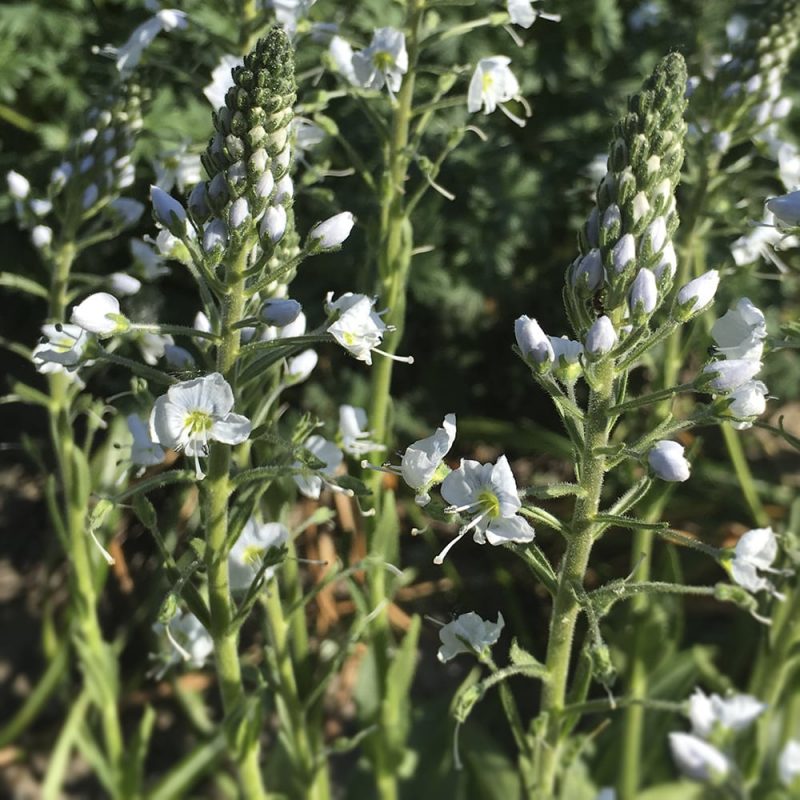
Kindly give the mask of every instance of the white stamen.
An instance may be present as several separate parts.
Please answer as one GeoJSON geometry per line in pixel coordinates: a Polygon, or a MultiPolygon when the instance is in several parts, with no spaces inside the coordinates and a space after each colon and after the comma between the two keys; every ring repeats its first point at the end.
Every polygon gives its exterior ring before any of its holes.
{"type": "Polygon", "coordinates": [[[191,654],[186,649],[182,647],[172,634],[168,623],[165,627],[166,634],[168,639],[172,645],[178,652],[181,657],[184,661],[189,661],[191,658],[191,654]]]}
{"type": "Polygon", "coordinates": [[[403,363],[412,364],[414,363],[414,356],[399,356],[388,353],[377,348],[372,348],[372,352],[377,353],[386,357],[392,360],[403,363]]]}
{"type": "Polygon", "coordinates": [[[433,560],[433,564],[441,565],[448,553],[458,541],[462,539],[467,532],[463,530],[460,530],[456,537],[449,542],[443,549],[433,560]]]}
{"type": "Polygon", "coordinates": [[[88,531],[91,538],[105,560],[108,565],[115,565],[115,560],[99,541],[92,527],[90,526],[88,531]]]}

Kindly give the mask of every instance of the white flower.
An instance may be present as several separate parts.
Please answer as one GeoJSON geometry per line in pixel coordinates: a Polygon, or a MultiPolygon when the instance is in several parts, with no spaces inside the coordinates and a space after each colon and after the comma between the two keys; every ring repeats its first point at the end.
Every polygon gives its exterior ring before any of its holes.
{"type": "Polygon", "coordinates": [[[279,328],[284,328],[297,320],[302,312],[302,306],[298,301],[288,298],[270,298],[264,302],[260,311],[259,316],[262,322],[269,326],[273,326],[279,328]]]}
{"type": "Polygon", "coordinates": [[[432,484],[444,477],[441,473],[444,458],[451,448],[456,436],[456,415],[451,413],[445,416],[442,425],[432,435],[417,441],[407,447],[401,459],[400,473],[407,485],[416,491],[415,501],[420,505],[425,505],[431,500],[428,492],[432,484]]]}
{"type": "Polygon", "coordinates": [[[137,414],[131,414],[126,417],[128,428],[133,440],[131,452],[131,462],[136,466],[147,467],[163,463],[165,456],[163,448],[157,443],[152,441],[147,427],[142,419],[137,414]]]}
{"type": "MultiPolygon", "coordinates": [[[[288,541],[289,533],[286,527],[279,523],[259,523],[252,516],[245,524],[239,536],[229,552],[228,563],[231,589],[236,592],[248,589],[258,573],[264,558],[270,548],[278,548],[288,541]]],[[[265,581],[271,580],[276,568],[272,566],[265,570],[263,576],[265,581]]]]}
{"type": "Polygon", "coordinates": [[[717,393],[726,394],[735,390],[752,380],[762,367],[762,363],[758,360],[744,359],[731,359],[727,360],[715,360],[706,365],[703,369],[700,377],[700,381],[703,387],[708,387],[717,393]]]}
{"type": "Polygon", "coordinates": [[[517,344],[525,360],[530,360],[546,369],[554,361],[555,357],[552,343],[550,339],[544,332],[536,320],[524,315],[515,320],[515,336],[517,344]]]}
{"type": "Polygon", "coordinates": [[[230,445],[240,444],[249,437],[252,425],[246,417],[232,412],[234,399],[231,387],[218,372],[206,376],[178,383],[170,387],[166,394],[157,399],[150,416],[150,431],[152,439],[167,448],[178,451],[183,450],[189,456],[193,456],[198,479],[204,477],[199,464],[199,456],[208,456],[208,443],[213,440],[230,445]]]}
{"type": "Polygon", "coordinates": [[[789,740],[781,751],[778,761],[778,770],[781,782],[788,788],[792,788],[800,774],[800,741],[794,740],[789,740]]]}
{"type": "Polygon", "coordinates": [[[749,591],[754,593],[764,590],[774,592],[772,585],[767,579],[761,576],[759,572],[775,572],[772,565],[777,555],[777,540],[771,527],[748,530],[740,539],[735,546],[733,559],[730,563],[731,576],[736,583],[749,591]]]}
{"type": "Polygon", "coordinates": [[[131,74],[141,58],[143,52],[161,31],[170,31],[176,28],[183,29],[187,27],[188,22],[185,12],[173,9],[163,9],[150,19],[138,26],[132,33],[128,40],[118,49],[109,49],[117,55],[116,66],[123,79],[131,74]]]}
{"type": "Polygon", "coordinates": [[[657,282],[655,274],[646,268],[641,268],[637,274],[631,286],[629,297],[629,306],[633,317],[651,315],[658,304],[658,297],[657,282]]]}
{"type": "Polygon", "coordinates": [[[387,327],[373,309],[374,301],[365,295],[349,293],[344,294],[336,301],[331,300],[332,294],[327,297],[326,308],[329,313],[339,311],[339,317],[327,327],[327,332],[331,334],[337,342],[357,359],[371,365],[373,351],[399,361],[413,363],[413,357],[402,357],[388,354],[378,349],[387,327]]]}
{"type": "Polygon", "coordinates": [[[108,276],[110,286],[116,294],[124,296],[131,296],[137,294],[140,290],[143,284],[136,278],[123,272],[115,272],[108,276]]]}
{"type": "Polygon", "coordinates": [[[526,29],[531,27],[538,17],[556,22],[561,20],[560,15],[541,12],[533,9],[532,3],[539,0],[507,0],[506,4],[511,23],[526,29]]]}
{"type": "Polygon", "coordinates": [[[294,133],[294,137],[295,153],[298,158],[302,157],[303,153],[311,149],[323,141],[326,135],[324,130],[319,126],[313,122],[302,117],[297,116],[292,119],[292,129],[294,133]]]}
{"type": "Polygon", "coordinates": [[[724,778],[730,771],[731,765],[727,757],[716,748],[699,738],[690,734],[682,733],[670,733],[669,742],[672,755],[679,769],[689,778],[704,782],[724,778]]]}
{"type": "Polygon", "coordinates": [[[741,298],[736,305],[712,325],[711,334],[717,345],[717,351],[727,359],[749,359],[760,360],[763,349],[763,340],[767,335],[765,316],[748,298],[741,298]]]}
{"type": "Polygon", "coordinates": [[[665,440],[657,443],[648,453],[648,462],[655,475],[661,479],[670,482],[684,482],[690,477],[690,464],[683,454],[685,449],[677,442],[665,440]]]}
{"type": "Polygon", "coordinates": [[[369,440],[371,432],[367,430],[368,422],[367,414],[364,409],[348,405],[340,405],[339,410],[339,432],[342,442],[342,448],[346,453],[357,457],[373,451],[386,449],[384,445],[369,440]]]}
{"type": "Polygon", "coordinates": [[[185,193],[188,189],[197,185],[202,180],[201,163],[199,154],[188,152],[186,143],[178,148],[166,151],[158,156],[154,163],[156,184],[168,193],[175,185],[181,194],[185,193]]]}
{"type": "Polygon", "coordinates": [[[775,216],[766,209],[762,222],[754,226],[750,232],[733,242],[731,246],[731,253],[736,264],[740,266],[751,264],[761,257],[780,265],[780,261],[774,252],[775,249],[790,249],[797,246],[800,241],[796,236],[788,236],[775,226],[775,216]]]}
{"type": "Polygon", "coordinates": [[[710,270],[688,283],[679,290],[676,302],[678,307],[676,317],[681,321],[687,320],[707,307],[713,301],[719,282],[719,273],[715,270],[710,270]]]}
{"type": "Polygon", "coordinates": [[[408,58],[404,34],[400,31],[390,27],[375,29],[370,46],[352,56],[352,65],[356,82],[362,87],[379,90],[385,85],[391,93],[399,91],[402,81],[402,77],[408,70],[408,58]]]}
{"type": "Polygon", "coordinates": [[[120,313],[119,301],[113,296],[105,292],[93,293],[72,309],[71,321],[85,330],[103,337],[107,337],[126,330],[129,326],[128,320],[120,313]]]}
{"type": "Polygon", "coordinates": [[[89,341],[89,335],[84,329],[77,325],[65,324],[57,326],[53,324],[42,325],[42,332],[47,341],[39,344],[32,350],[32,359],[37,371],[43,374],[56,373],[72,373],[80,364],[86,347],[89,341]]]}
{"type": "Polygon", "coordinates": [[[340,213],[315,225],[308,234],[308,247],[327,250],[339,247],[349,236],[355,221],[353,214],[349,211],[340,213]]]}
{"type": "Polygon", "coordinates": [[[800,226],[800,190],[777,197],[771,199],[766,202],[766,207],[776,218],[777,224],[792,228],[800,226]]]}
{"type": "Polygon", "coordinates": [[[9,194],[16,200],[23,200],[27,198],[30,193],[31,186],[29,181],[21,174],[11,169],[6,175],[9,194]]]}
{"type": "Polygon", "coordinates": [[[730,423],[733,428],[739,430],[744,430],[752,427],[752,422],[746,419],[761,416],[766,409],[768,390],[764,382],[752,380],[743,384],[726,396],[727,406],[724,411],[725,415],[737,418],[741,421],[730,423]]]}
{"type": "Polygon", "coordinates": [[[511,542],[528,542],[533,540],[535,534],[534,530],[523,517],[517,514],[521,506],[515,481],[506,457],[502,455],[495,464],[481,464],[476,461],[462,459],[460,466],[445,477],[441,487],[441,495],[450,505],[448,513],[474,512],[472,519],[460,528],[456,537],[434,558],[434,563],[441,564],[451,547],[470,531],[474,531],[473,538],[477,543],[496,545],[511,542]]]}
{"type": "Polygon", "coordinates": [[[592,325],[587,333],[584,345],[585,351],[591,357],[598,358],[610,352],[616,344],[618,340],[617,334],[609,317],[604,315],[598,318],[592,325]]]}
{"type": "Polygon", "coordinates": [[[174,340],[172,336],[168,334],[159,334],[152,332],[146,331],[140,333],[137,337],[137,342],[144,361],[150,365],[155,365],[159,359],[164,356],[168,346],[174,345],[174,340]]]}
{"type": "Polygon", "coordinates": [[[583,345],[579,342],[572,340],[565,336],[559,337],[548,336],[552,348],[556,364],[562,367],[566,367],[578,363],[583,352],[583,345]]]}
{"type": "Polygon", "coordinates": [[[468,90],[467,105],[469,113],[475,113],[483,107],[485,114],[490,114],[499,106],[500,110],[514,122],[523,128],[525,121],[510,112],[503,104],[511,100],[521,100],[519,83],[509,68],[511,61],[507,56],[494,56],[481,59],[475,69],[468,90]]]}
{"type": "MultiPolygon", "coordinates": [[[[327,483],[322,476],[332,477],[343,460],[343,455],[340,449],[320,435],[312,435],[303,443],[303,447],[326,464],[315,474],[296,474],[292,477],[301,494],[311,499],[318,499],[324,483],[327,483]]],[[[300,461],[296,461],[293,466],[297,468],[304,466],[300,461]]]]}
{"type": "Polygon", "coordinates": [[[504,625],[503,615],[498,611],[497,623],[493,623],[482,619],[476,612],[470,612],[459,616],[451,622],[443,626],[439,631],[439,637],[442,644],[438,651],[437,656],[440,661],[444,663],[462,653],[479,654],[485,649],[497,643],[504,625]]]}
{"type": "Polygon", "coordinates": [[[220,60],[219,64],[215,67],[211,74],[211,83],[204,87],[203,92],[206,98],[215,110],[220,108],[225,105],[225,97],[228,89],[234,85],[232,70],[236,67],[243,65],[243,58],[232,55],[223,55],[220,60]]]}
{"type": "Polygon", "coordinates": [[[165,274],[168,273],[168,269],[164,266],[162,257],[151,247],[144,241],[137,239],[130,239],[130,249],[134,265],[138,267],[144,280],[148,281],[152,281],[165,274]]]}
{"type": "Polygon", "coordinates": [[[177,615],[169,622],[165,629],[169,640],[176,652],[169,663],[177,663],[180,659],[195,668],[201,668],[213,651],[213,641],[210,635],[195,616],[190,611],[177,615]]]}
{"type": "Polygon", "coordinates": [[[341,36],[336,35],[331,38],[328,50],[330,57],[335,69],[352,85],[358,84],[353,64],[353,51],[351,45],[341,36]]]}
{"type": "Polygon", "coordinates": [[[749,726],[766,709],[766,705],[750,695],[738,694],[723,698],[716,694],[708,696],[698,687],[689,700],[689,717],[692,724],[692,731],[696,735],[707,739],[712,733],[717,725],[728,730],[739,731],[749,726]]]}
{"type": "Polygon", "coordinates": [[[316,351],[312,349],[308,349],[287,360],[286,371],[286,377],[292,384],[299,383],[307,379],[318,363],[318,355],[316,351]]]}
{"type": "Polygon", "coordinates": [[[151,185],[150,190],[154,213],[157,222],[177,237],[185,235],[187,231],[187,221],[186,212],[183,206],[169,194],[156,185],[151,185]]]}
{"type": "Polygon", "coordinates": [[[309,11],[315,0],[269,0],[268,5],[275,10],[276,21],[290,33],[294,33],[296,29],[298,21],[307,16],[309,11]]]}

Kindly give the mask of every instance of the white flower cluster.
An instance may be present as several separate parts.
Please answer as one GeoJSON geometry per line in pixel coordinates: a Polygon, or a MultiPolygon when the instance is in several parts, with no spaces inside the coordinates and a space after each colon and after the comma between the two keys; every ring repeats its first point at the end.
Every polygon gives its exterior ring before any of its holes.
{"type": "Polygon", "coordinates": [[[714,404],[722,415],[734,419],[731,423],[738,430],[751,427],[753,419],[765,413],[768,390],[764,383],[754,379],[762,367],[763,342],[767,335],[765,316],[748,298],[741,298],[736,306],[715,322],[711,331],[720,358],[713,360],[703,368],[699,385],[720,396],[714,404]]]}

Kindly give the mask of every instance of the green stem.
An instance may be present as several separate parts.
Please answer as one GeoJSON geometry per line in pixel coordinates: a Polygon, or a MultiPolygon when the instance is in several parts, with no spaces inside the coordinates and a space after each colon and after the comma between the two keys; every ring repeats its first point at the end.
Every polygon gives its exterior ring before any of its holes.
{"type": "Polygon", "coordinates": [[[596,367],[596,385],[590,396],[584,427],[584,447],[580,465],[581,485],[587,494],[577,499],[566,550],[558,580],[558,587],[552,611],[546,662],[547,676],[542,688],[540,713],[545,725],[543,741],[539,742],[536,762],[537,778],[535,787],[528,787],[532,797],[549,798],[553,796],[558,766],[562,758],[562,717],[564,710],[575,629],[580,608],[575,589],[582,587],[593,543],[593,520],[599,509],[605,470],[605,457],[601,452],[608,444],[609,434],[608,419],[613,393],[614,365],[610,360],[596,367]]]}
{"type": "MultiPolygon", "coordinates": [[[[407,152],[413,108],[416,62],[418,54],[420,29],[425,0],[409,0],[407,15],[407,38],[410,68],[399,90],[394,107],[382,181],[380,203],[381,210],[378,253],[379,275],[378,293],[381,303],[387,307],[386,323],[394,328],[383,340],[382,347],[390,356],[396,353],[402,336],[405,317],[406,288],[411,261],[412,229],[405,206],[406,179],[410,158],[407,152]]],[[[386,560],[386,553],[391,547],[390,539],[396,535],[394,530],[379,530],[380,526],[387,527],[387,521],[381,518],[381,473],[375,472],[370,482],[377,513],[368,544],[370,555],[375,557],[375,565],[368,573],[368,587],[372,608],[383,608],[371,622],[372,642],[376,665],[380,697],[385,698],[391,644],[388,620],[385,608],[386,574],[380,563],[386,560]]],[[[379,797],[383,800],[394,800],[398,797],[397,778],[397,754],[390,752],[392,711],[381,701],[377,733],[374,738],[373,764],[379,797]]],[[[371,376],[369,419],[376,443],[387,444],[390,437],[389,417],[391,380],[394,362],[388,357],[377,358],[371,376]]],[[[380,459],[381,451],[372,454],[373,459],[380,459]]]]}
{"type": "Polygon", "coordinates": [[[759,497],[754,484],[754,479],[741,444],[739,436],[729,423],[723,422],[720,426],[730,459],[734,469],[745,500],[749,508],[755,523],[760,527],[765,527],[770,524],[770,520],[759,497]]]}
{"type": "MultiPolygon", "coordinates": [[[[230,446],[214,442],[210,448],[208,475],[202,485],[204,494],[204,518],[207,539],[206,560],[211,630],[224,712],[227,720],[245,711],[246,700],[238,652],[238,630],[233,629],[234,606],[230,590],[228,566],[228,502],[231,491],[230,474],[232,458],[230,446]]],[[[234,326],[244,315],[245,297],[243,272],[246,266],[247,248],[243,247],[228,264],[226,270],[227,293],[222,304],[221,340],[217,354],[217,369],[233,387],[240,344],[240,331],[234,326]]],[[[255,800],[266,797],[259,762],[259,737],[243,737],[246,743],[239,745],[234,741],[235,731],[231,730],[230,747],[234,752],[245,797],[255,800]]]]}
{"type": "Polygon", "coordinates": [[[329,800],[331,793],[324,759],[316,753],[301,700],[290,648],[290,629],[282,607],[277,581],[273,581],[267,588],[264,603],[271,642],[268,653],[275,674],[279,712],[286,725],[285,734],[292,739],[292,758],[295,763],[298,795],[309,800],[329,800]]]}

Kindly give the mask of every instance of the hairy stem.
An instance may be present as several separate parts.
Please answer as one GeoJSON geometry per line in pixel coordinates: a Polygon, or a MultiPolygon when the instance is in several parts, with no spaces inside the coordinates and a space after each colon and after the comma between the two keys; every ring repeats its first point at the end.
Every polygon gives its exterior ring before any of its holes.
{"type": "Polygon", "coordinates": [[[549,798],[553,796],[558,765],[562,755],[562,717],[564,709],[577,619],[580,609],[576,589],[582,587],[593,543],[593,519],[598,512],[605,471],[605,457],[602,453],[609,440],[608,412],[613,396],[614,365],[611,361],[597,366],[596,387],[591,393],[584,425],[584,448],[581,458],[580,483],[586,494],[577,499],[565,553],[558,580],[558,588],[552,609],[546,662],[547,676],[542,688],[540,713],[544,721],[544,739],[538,743],[536,785],[532,789],[531,797],[549,798]]]}
{"type": "MultiPolygon", "coordinates": [[[[228,719],[244,710],[246,700],[238,652],[238,632],[230,626],[234,615],[234,606],[230,590],[228,566],[228,504],[230,493],[231,447],[216,442],[211,445],[207,479],[203,482],[204,498],[204,523],[206,527],[206,561],[212,637],[224,711],[228,719]]],[[[243,275],[246,264],[247,250],[244,246],[228,264],[226,270],[227,292],[222,302],[221,340],[217,355],[217,369],[233,387],[235,380],[235,368],[240,346],[240,330],[234,326],[243,316],[245,301],[245,283],[243,275]]],[[[259,764],[259,749],[258,737],[245,737],[246,743],[238,746],[230,738],[229,745],[234,751],[245,796],[257,800],[266,796],[259,764]]]]}

